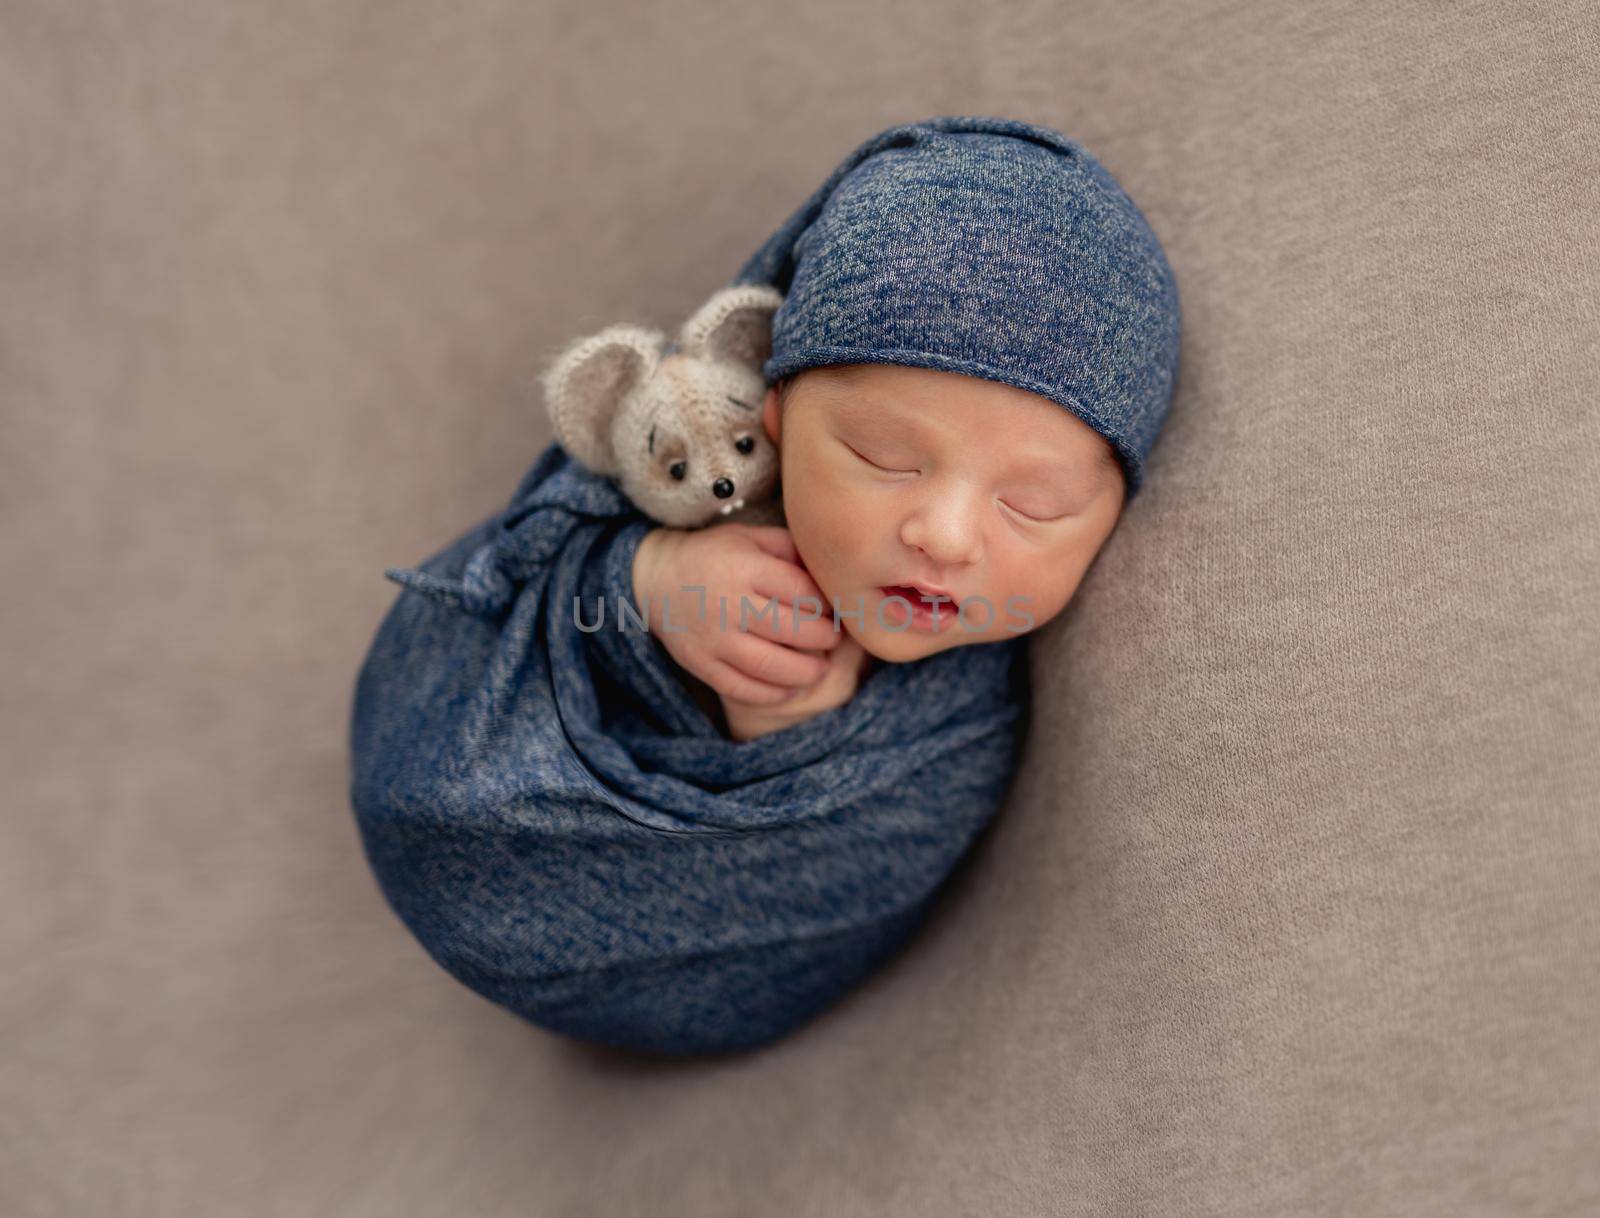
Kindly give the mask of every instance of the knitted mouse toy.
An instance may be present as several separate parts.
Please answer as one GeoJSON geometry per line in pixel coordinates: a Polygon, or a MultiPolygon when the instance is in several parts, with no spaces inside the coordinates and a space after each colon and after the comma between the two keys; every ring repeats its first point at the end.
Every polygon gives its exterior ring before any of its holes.
{"type": "Polygon", "coordinates": [[[657,330],[622,324],[573,342],[555,358],[541,380],[557,441],[580,465],[612,479],[641,512],[667,526],[696,529],[722,516],[753,524],[783,523],[781,500],[775,496],[779,471],[778,452],[764,431],[761,415],[767,387],[760,368],[771,353],[772,319],[784,296],[771,286],[746,284],[718,290],[685,324],[674,343],[657,330]]]}

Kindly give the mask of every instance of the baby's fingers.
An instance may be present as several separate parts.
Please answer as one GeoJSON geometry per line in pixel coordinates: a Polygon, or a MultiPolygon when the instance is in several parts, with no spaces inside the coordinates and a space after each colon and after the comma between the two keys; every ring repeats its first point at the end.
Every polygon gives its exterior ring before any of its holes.
{"type": "Polygon", "coordinates": [[[747,536],[768,554],[798,565],[802,565],[790,531],[786,526],[776,525],[761,526],[749,525],[744,527],[747,536]]]}
{"type": "Polygon", "coordinates": [[[711,659],[705,665],[700,678],[717,693],[723,697],[755,705],[770,706],[778,704],[790,698],[794,691],[788,688],[753,679],[723,660],[711,659]]]}
{"type": "Polygon", "coordinates": [[[785,606],[793,606],[791,611],[778,613],[778,624],[790,645],[827,649],[836,644],[839,632],[834,628],[832,606],[813,579],[799,566],[774,560],[759,564],[751,573],[751,587],[756,596],[754,608],[765,609],[769,598],[785,606]]]}
{"type": "Polygon", "coordinates": [[[737,631],[772,640],[792,648],[821,651],[829,650],[837,644],[842,633],[834,627],[830,606],[820,608],[808,601],[800,608],[785,604],[768,595],[740,597],[740,602],[729,602],[727,628],[730,633],[737,631]]]}
{"type": "Polygon", "coordinates": [[[731,639],[722,653],[722,658],[744,675],[757,681],[787,687],[808,687],[822,680],[828,674],[831,666],[826,656],[747,634],[731,639]]]}

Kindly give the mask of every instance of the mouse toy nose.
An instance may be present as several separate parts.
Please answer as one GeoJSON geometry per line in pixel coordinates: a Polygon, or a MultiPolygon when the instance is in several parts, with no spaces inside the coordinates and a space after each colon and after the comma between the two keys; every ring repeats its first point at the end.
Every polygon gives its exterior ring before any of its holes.
{"type": "Polygon", "coordinates": [[[735,488],[733,483],[728,477],[720,477],[712,485],[713,492],[718,498],[723,499],[731,497],[734,493],[735,488]]]}

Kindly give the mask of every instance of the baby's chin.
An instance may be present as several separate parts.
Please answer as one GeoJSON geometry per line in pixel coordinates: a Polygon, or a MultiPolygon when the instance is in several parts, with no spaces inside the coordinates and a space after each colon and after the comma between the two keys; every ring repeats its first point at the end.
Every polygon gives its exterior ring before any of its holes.
{"type": "Polygon", "coordinates": [[[907,637],[911,632],[896,634],[872,631],[859,632],[851,624],[842,624],[842,628],[852,635],[867,653],[883,663],[906,663],[922,659],[961,644],[955,641],[915,636],[907,637]]]}

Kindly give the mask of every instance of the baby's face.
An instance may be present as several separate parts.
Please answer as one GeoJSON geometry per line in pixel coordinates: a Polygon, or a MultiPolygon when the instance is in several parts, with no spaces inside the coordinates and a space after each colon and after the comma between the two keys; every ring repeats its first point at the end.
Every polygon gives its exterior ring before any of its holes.
{"type": "Polygon", "coordinates": [[[780,411],[776,386],[766,396],[763,425],[779,449],[784,512],[798,552],[825,597],[838,603],[841,626],[879,660],[905,663],[956,646],[1013,639],[1050,621],[1067,603],[1120,516],[1125,496],[1125,480],[1108,441],[1057,403],[1012,386],[951,372],[876,364],[808,369],[795,377],[780,411]],[[935,626],[927,609],[908,621],[900,603],[887,600],[897,585],[947,594],[935,626]],[[955,608],[966,602],[964,623],[955,608]]]}

